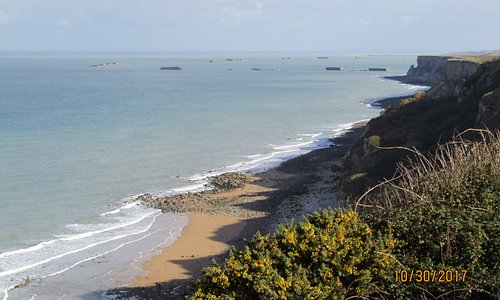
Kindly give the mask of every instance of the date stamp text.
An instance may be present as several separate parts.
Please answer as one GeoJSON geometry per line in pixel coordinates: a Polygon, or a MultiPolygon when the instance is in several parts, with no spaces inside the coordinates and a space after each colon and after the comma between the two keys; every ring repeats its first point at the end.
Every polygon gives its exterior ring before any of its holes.
{"type": "Polygon", "coordinates": [[[465,282],[467,275],[467,270],[447,270],[443,269],[435,270],[404,270],[395,271],[395,278],[396,282],[409,283],[417,282],[418,283],[426,283],[435,282],[444,283],[465,282]]]}

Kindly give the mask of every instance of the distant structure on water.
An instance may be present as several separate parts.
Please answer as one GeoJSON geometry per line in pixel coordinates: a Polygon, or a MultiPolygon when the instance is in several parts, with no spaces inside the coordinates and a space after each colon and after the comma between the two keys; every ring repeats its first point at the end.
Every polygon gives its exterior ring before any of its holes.
{"type": "Polygon", "coordinates": [[[317,59],[327,59],[330,57],[324,56],[321,56],[317,57],[317,59]]]}
{"type": "Polygon", "coordinates": [[[326,70],[329,71],[341,71],[345,69],[342,67],[326,67],[326,70]]]}
{"type": "Polygon", "coordinates": [[[375,67],[377,68],[368,68],[368,71],[388,71],[388,68],[381,68],[375,67]]]}
{"type": "Polygon", "coordinates": [[[280,69],[269,69],[255,68],[251,68],[251,71],[280,71],[280,69]]]}
{"type": "Polygon", "coordinates": [[[169,67],[162,67],[159,69],[164,70],[181,70],[183,69],[179,66],[171,66],[169,67]]]}
{"type": "Polygon", "coordinates": [[[113,65],[117,65],[119,63],[117,62],[105,62],[107,63],[94,64],[90,66],[93,67],[108,67],[113,65]]]}

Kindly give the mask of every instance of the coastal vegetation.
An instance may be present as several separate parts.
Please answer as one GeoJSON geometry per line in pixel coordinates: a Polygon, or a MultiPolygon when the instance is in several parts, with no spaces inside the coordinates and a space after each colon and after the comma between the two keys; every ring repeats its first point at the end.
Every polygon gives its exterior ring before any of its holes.
{"type": "Polygon", "coordinates": [[[390,280],[396,260],[390,255],[396,243],[390,233],[382,234],[373,231],[354,211],[348,210],[334,211],[330,209],[315,212],[296,224],[281,225],[274,233],[267,235],[255,234],[246,247],[240,250],[233,248],[222,266],[215,263],[204,269],[202,278],[196,283],[196,291],[190,299],[343,299],[354,296],[365,297],[380,295],[382,282],[390,280]]]}
{"type": "Polygon", "coordinates": [[[498,285],[500,254],[500,218],[499,214],[500,202],[500,132],[482,131],[474,131],[480,135],[480,141],[463,140],[460,135],[447,144],[439,146],[433,155],[426,155],[414,150],[415,156],[406,163],[399,164],[397,174],[393,179],[385,181],[371,189],[355,202],[351,204],[361,212],[369,225],[376,230],[386,230],[390,228],[398,242],[394,252],[403,270],[442,270],[454,272],[466,272],[469,276],[457,278],[452,276],[443,282],[438,281],[426,282],[396,282],[387,289],[394,298],[409,299],[424,299],[430,296],[454,299],[487,298],[498,299],[500,292],[498,285]]]}
{"type": "Polygon", "coordinates": [[[450,58],[450,60],[461,61],[466,61],[478,63],[483,63],[496,60],[500,58],[500,54],[496,53],[486,53],[488,54],[480,55],[465,54],[463,55],[455,55],[450,58]]]}

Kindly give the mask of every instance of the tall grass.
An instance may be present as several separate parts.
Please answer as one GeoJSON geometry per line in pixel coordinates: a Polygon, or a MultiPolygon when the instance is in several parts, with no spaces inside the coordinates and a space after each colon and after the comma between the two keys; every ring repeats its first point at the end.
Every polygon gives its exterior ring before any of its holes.
{"type": "Polygon", "coordinates": [[[431,155],[425,155],[414,149],[399,147],[377,147],[381,149],[404,149],[415,154],[408,161],[399,163],[396,174],[392,179],[386,180],[370,189],[357,200],[355,207],[375,207],[382,209],[405,205],[425,205],[435,200],[435,196],[441,193],[448,193],[452,190],[456,192],[468,190],[467,183],[473,180],[494,179],[499,180],[500,168],[500,131],[493,132],[489,130],[470,129],[456,136],[453,141],[437,147],[436,151],[431,155]],[[473,131],[477,136],[477,140],[466,140],[461,137],[473,131]]]}
{"type": "Polygon", "coordinates": [[[451,142],[438,146],[433,155],[425,155],[413,149],[407,149],[415,154],[408,162],[399,164],[397,174],[394,178],[385,181],[366,192],[354,205],[356,210],[364,212],[369,224],[375,228],[393,231],[396,238],[400,241],[395,253],[404,266],[414,269],[439,269],[468,270],[471,275],[465,282],[445,284],[431,283],[400,286],[401,297],[449,297],[455,299],[474,297],[488,297],[495,298],[500,296],[498,284],[500,255],[500,220],[499,216],[500,194],[500,132],[493,132],[486,130],[470,130],[456,136],[451,142]],[[475,135],[475,140],[467,140],[462,137],[475,135]]]}

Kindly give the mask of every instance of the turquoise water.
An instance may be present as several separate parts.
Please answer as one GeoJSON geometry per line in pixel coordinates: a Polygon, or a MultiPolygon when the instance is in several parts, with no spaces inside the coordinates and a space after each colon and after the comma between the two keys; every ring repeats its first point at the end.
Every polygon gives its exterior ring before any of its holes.
{"type": "MultiPolygon", "coordinates": [[[[206,172],[239,169],[259,169],[312,149],[347,124],[376,116],[380,112],[360,102],[369,98],[409,93],[414,87],[380,79],[381,75],[403,74],[417,58],[413,56],[377,56],[331,55],[325,53],[17,53],[1,53],[0,61],[0,290],[26,277],[35,278],[59,272],[89,257],[98,255],[147,233],[159,212],[128,203],[134,195],[142,193],[174,193],[183,187],[200,188],[206,172]],[[389,67],[389,72],[382,73],[358,71],[370,67],[389,67]],[[159,66],[182,66],[182,71],[161,71],[159,66]],[[98,69],[89,65],[114,61],[119,63],[98,69]],[[324,71],[326,66],[344,66],[343,72],[324,71]],[[319,60],[316,56],[329,56],[329,60],[319,60]],[[84,245],[98,244],[83,250],[84,245]],[[226,58],[242,58],[230,62],[226,58]]],[[[185,224],[187,219],[172,217],[170,243],[185,224]]]]}

